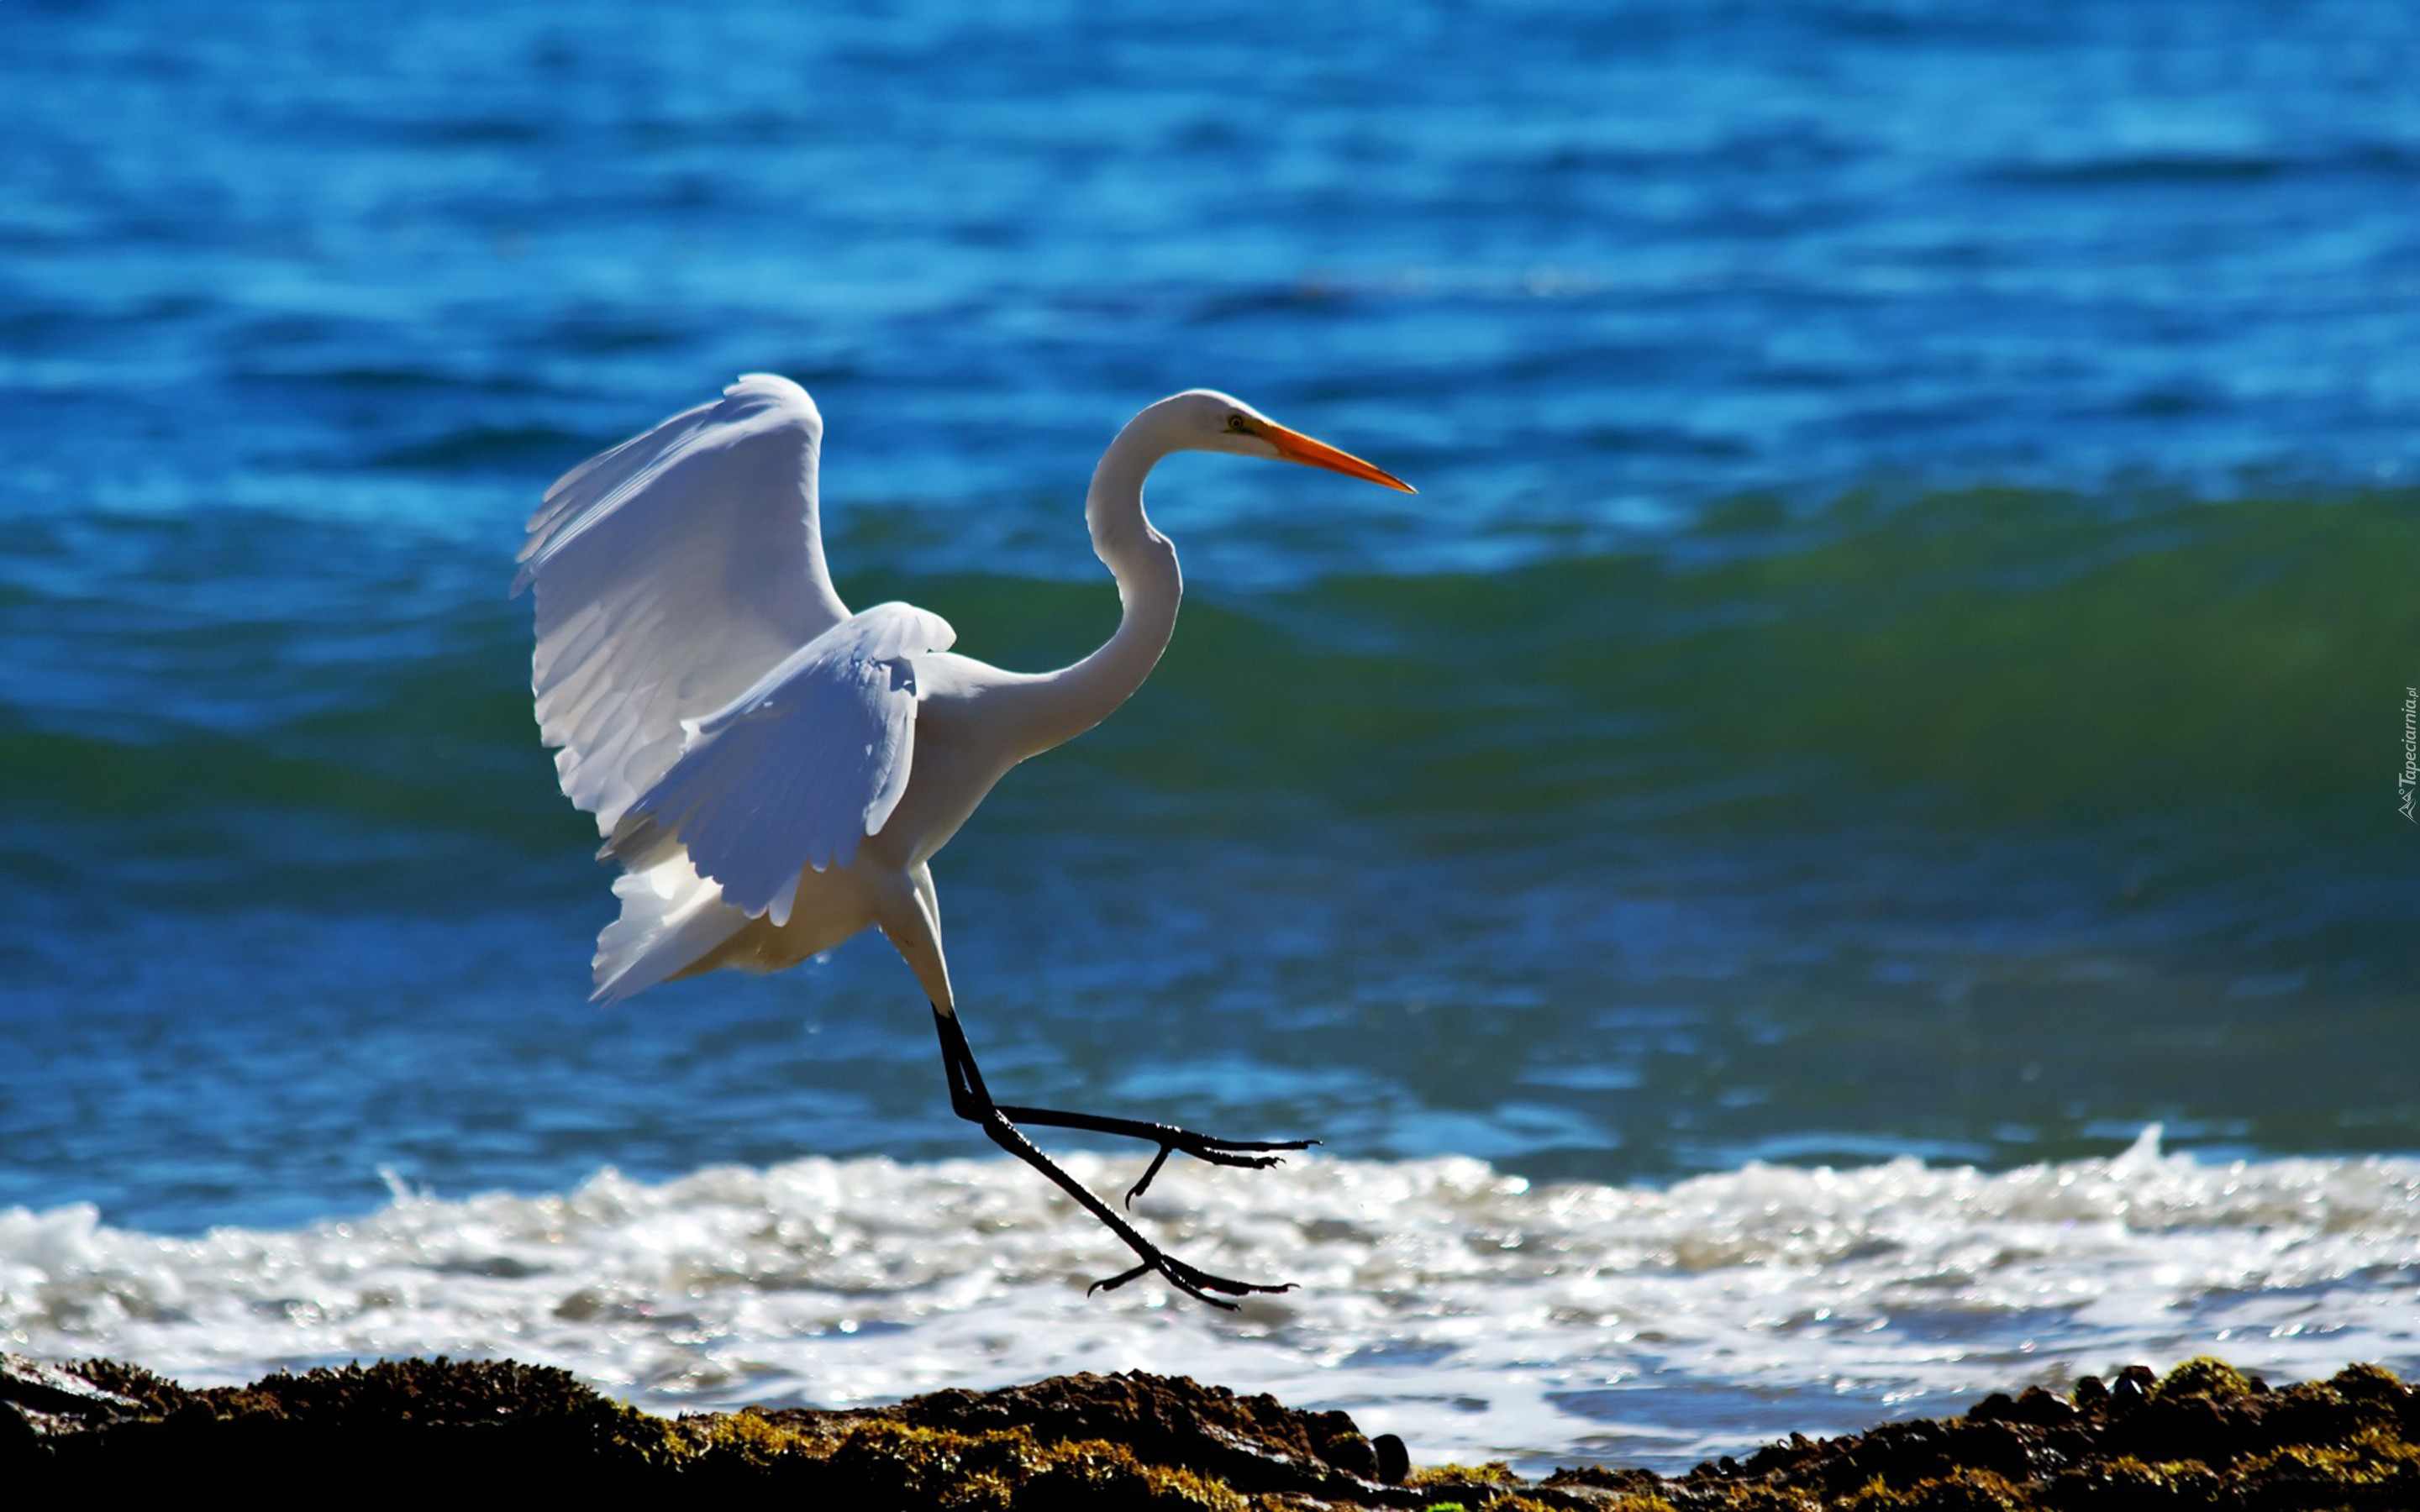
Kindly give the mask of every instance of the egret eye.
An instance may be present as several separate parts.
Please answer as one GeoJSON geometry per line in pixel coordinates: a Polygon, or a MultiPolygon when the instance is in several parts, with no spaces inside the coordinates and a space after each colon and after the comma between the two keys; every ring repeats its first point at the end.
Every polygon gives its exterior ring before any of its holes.
{"type": "Polygon", "coordinates": [[[1248,429],[1248,423],[1246,417],[1239,413],[1231,413],[1227,424],[1227,429],[1232,432],[1242,433],[1248,429]]]}

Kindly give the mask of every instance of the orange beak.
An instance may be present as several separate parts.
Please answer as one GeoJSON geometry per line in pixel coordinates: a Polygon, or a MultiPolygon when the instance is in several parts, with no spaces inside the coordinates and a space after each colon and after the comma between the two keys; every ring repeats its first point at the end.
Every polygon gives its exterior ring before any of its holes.
{"type": "Polygon", "coordinates": [[[1251,427],[1277,449],[1282,460],[1332,471],[1407,493],[1417,493],[1412,486],[1368,462],[1272,422],[1259,422],[1251,427]]]}

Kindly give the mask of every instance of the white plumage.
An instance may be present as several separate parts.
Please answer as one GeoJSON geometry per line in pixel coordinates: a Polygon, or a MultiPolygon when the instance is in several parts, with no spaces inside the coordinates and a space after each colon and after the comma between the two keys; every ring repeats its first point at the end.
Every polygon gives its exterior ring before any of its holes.
{"type": "Polygon", "coordinates": [[[681,722],[687,733],[680,758],[624,813],[604,852],[619,859],[642,859],[658,854],[675,833],[699,872],[717,881],[726,903],[786,925],[802,867],[818,872],[852,865],[865,838],[881,830],[905,793],[911,768],[919,686],[914,658],[949,648],[955,634],[939,616],[902,603],[885,603],[837,623],[775,666],[721,711],[681,722]]]}
{"type": "Polygon", "coordinates": [[[817,482],[823,420],[810,396],[788,379],[758,373],[564,474],[531,518],[513,592],[535,590],[536,641],[532,672],[537,717],[566,795],[596,817],[622,909],[597,942],[593,996],[613,1002],[670,979],[723,966],[778,970],[876,925],[892,941],[931,1000],[954,1110],[1061,1185],[1142,1258],[1115,1284],[1154,1270],[1197,1299],[1276,1289],[1212,1276],[1166,1255],[1032,1148],[1016,1123],[1080,1128],[1136,1137],[1219,1165],[1264,1165],[1303,1141],[1239,1142],[1137,1120],[994,1104],[957,1024],[929,862],[1010,767],[1092,727],[1140,686],[1168,642],[1183,590],[1173,548],[1142,513],[1142,482],[1156,461],[1179,449],[1213,450],[1304,463],[1404,488],[1374,467],[1279,425],[1227,395],[1194,390],[1149,406],[1121,431],[1095,470],[1085,509],[1095,550],[1116,578],[1125,611],[1112,640],[1073,666],[1039,675],[1005,671],[951,652],[955,633],[938,614],[894,602],[852,614],[833,589],[822,551],[817,482]]]}
{"type": "Polygon", "coordinates": [[[624,812],[680,755],[683,721],[710,716],[748,689],[763,673],[848,615],[830,584],[820,542],[815,484],[822,421],[807,393],[784,378],[753,374],[728,387],[721,401],[681,413],[564,474],[530,520],[513,594],[537,587],[534,689],[542,736],[553,748],[562,789],[610,835],[624,812]]]}

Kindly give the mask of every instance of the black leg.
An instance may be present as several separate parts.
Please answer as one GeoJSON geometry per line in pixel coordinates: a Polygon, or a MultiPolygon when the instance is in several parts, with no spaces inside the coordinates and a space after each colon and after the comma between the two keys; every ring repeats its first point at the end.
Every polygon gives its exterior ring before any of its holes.
{"type": "Polygon", "coordinates": [[[1266,1141],[1229,1140],[1157,1122],[1016,1105],[991,1104],[954,1016],[936,1011],[952,1078],[954,1110],[976,1122],[981,1119],[961,1099],[970,1095],[990,1105],[1014,1124],[1062,1127],[1139,1139],[1158,1145],[1160,1150],[1144,1174],[1125,1195],[1127,1207],[1145,1192],[1171,1152],[1181,1150],[1208,1164],[1261,1169],[1280,1163],[1281,1157],[1267,1152],[1309,1149],[1320,1143],[1315,1140],[1266,1141]],[[970,1087],[961,1087],[958,1060],[972,1079],[970,1087]]]}
{"type": "MultiPolygon", "coordinates": [[[[954,1014],[934,1009],[954,1113],[979,1125],[994,1143],[1041,1172],[1095,1217],[1141,1259],[1140,1266],[1094,1284],[1090,1290],[1113,1289],[1155,1270],[1181,1291],[1209,1304],[1232,1310],[1235,1304],[1208,1294],[1215,1291],[1233,1296],[1290,1290],[1293,1284],[1271,1286],[1241,1282],[1209,1273],[1170,1256],[1142,1236],[1116,1211],[1068,1175],[1027,1139],[1016,1126],[1015,1116],[1038,1113],[1037,1121],[1154,1139],[1162,1143],[1160,1154],[1128,1196],[1140,1193],[1174,1148],[1190,1148],[1162,1136],[1178,1135],[1216,1147],[1220,1154],[1236,1149],[1303,1148],[1300,1143],[1253,1146],[1207,1139],[1167,1126],[1118,1119],[1075,1122],[1089,1116],[1002,1107],[993,1103],[954,1014]]],[[[1274,1156],[1218,1160],[1216,1154],[1202,1156],[1220,1164],[1264,1165],[1274,1162],[1274,1156]]]]}
{"type": "MultiPolygon", "coordinates": [[[[1321,1143],[1317,1140],[1249,1141],[1225,1139],[1158,1122],[1015,1105],[992,1105],[1014,1124],[1063,1127],[1143,1140],[1159,1146],[1158,1153],[1140,1179],[1125,1194],[1126,1206],[1144,1194],[1171,1153],[1181,1150],[1208,1164],[1262,1169],[1280,1163],[1281,1157],[1268,1152],[1310,1149],[1321,1143]]],[[[970,1072],[973,1061],[952,1014],[936,1017],[949,1020],[942,1033],[945,1059],[950,1056],[952,1034],[970,1072]]],[[[961,1105],[955,1070],[952,1071],[954,1107],[961,1116],[980,1122],[979,1117],[961,1105]]],[[[988,1101],[977,1072],[970,1090],[988,1101]]]]}
{"type": "Polygon", "coordinates": [[[1162,1123],[1030,1107],[1003,1105],[998,1110],[1015,1123],[1069,1128],[1138,1139],[1156,1144],[1160,1149],[1145,1173],[1125,1195],[1126,1207],[1143,1194],[1171,1153],[1179,1150],[1212,1165],[1263,1169],[1280,1163],[1281,1157],[1269,1151],[1297,1150],[1317,1146],[1318,1140],[1245,1141],[1225,1139],[1162,1123]]]}

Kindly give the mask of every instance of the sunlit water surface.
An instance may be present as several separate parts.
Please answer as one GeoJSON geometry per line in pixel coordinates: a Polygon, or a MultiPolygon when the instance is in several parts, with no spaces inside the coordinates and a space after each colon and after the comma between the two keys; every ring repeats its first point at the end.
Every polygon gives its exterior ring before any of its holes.
{"type": "Polygon", "coordinates": [[[2289,1376],[2367,1357],[2420,1368],[2413,829],[2396,810],[2406,686],[2420,683],[2420,106],[2410,8],[1809,4],[1714,15],[1696,6],[1290,16],[1282,48],[1251,24],[977,8],[258,6],[182,28],[131,2],[0,13],[0,80],[13,104],[0,230],[0,1347],[125,1354],[203,1380],[363,1353],[444,1350],[552,1360],[650,1405],[856,1400],[1074,1368],[1170,1368],[1351,1410],[1416,1450],[1663,1462],[2118,1364],[2213,1350],[2289,1376]],[[1002,1095],[1328,1142],[1275,1173],[1170,1172],[1145,1217],[1200,1258],[1303,1285],[1230,1319],[1137,1288],[1086,1301],[1115,1250],[948,1115],[923,1002],[878,940],[769,980],[721,976],[592,1011],[583,966],[611,902],[528,718],[525,607],[503,598],[520,518],[561,469],[752,368],[807,382],[828,416],[826,514],[845,594],[924,603],[987,660],[1043,668],[1096,644],[1117,609],[1078,519],[1092,457],[1134,408],[1177,387],[1220,386],[1417,482],[1412,499],[1305,471],[1183,457],[1155,475],[1153,512],[1183,549],[1190,597],[1164,666],[1109,725],[1007,779],[938,867],[970,1032],[1002,1095]]]}

